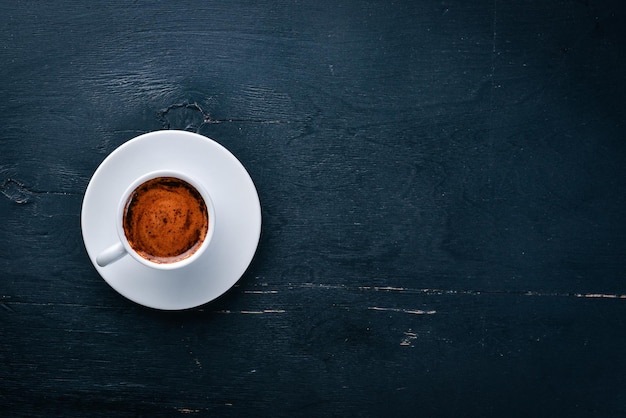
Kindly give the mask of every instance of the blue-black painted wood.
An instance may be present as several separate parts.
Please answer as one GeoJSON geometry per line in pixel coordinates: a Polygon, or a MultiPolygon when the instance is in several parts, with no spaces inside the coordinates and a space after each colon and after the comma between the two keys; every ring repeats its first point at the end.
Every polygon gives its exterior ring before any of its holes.
{"type": "Polygon", "coordinates": [[[626,416],[626,279],[626,158],[625,9],[619,1],[424,1],[106,2],[4,2],[0,7],[0,274],[0,410],[4,416],[203,416],[626,416]],[[257,185],[263,208],[263,234],[255,260],[235,288],[215,302],[187,312],[167,313],[147,310],[124,299],[107,286],[90,263],[82,243],[79,218],[83,193],[97,165],[118,146],[140,133],[167,128],[196,131],[223,144],[243,162],[257,185]]]}

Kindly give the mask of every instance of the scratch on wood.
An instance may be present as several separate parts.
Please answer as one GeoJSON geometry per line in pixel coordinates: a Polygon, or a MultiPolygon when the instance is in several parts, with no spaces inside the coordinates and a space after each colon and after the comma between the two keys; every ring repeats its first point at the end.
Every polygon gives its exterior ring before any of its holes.
{"type": "Polygon", "coordinates": [[[626,299],[626,295],[622,294],[615,294],[589,293],[587,294],[579,294],[575,295],[578,297],[585,298],[598,298],[617,299],[626,299]]]}
{"type": "MultiPolygon", "coordinates": [[[[558,297],[593,298],[602,299],[613,299],[626,300],[626,294],[608,293],[588,293],[546,292],[526,290],[480,290],[428,288],[411,288],[392,286],[348,286],[340,284],[328,284],[320,283],[316,284],[308,282],[297,285],[290,283],[286,285],[287,289],[303,288],[310,289],[357,291],[392,292],[400,292],[410,294],[445,295],[461,295],[476,296],[485,294],[492,295],[516,295],[525,296],[558,297]]],[[[254,293],[264,291],[248,291],[254,293]]],[[[274,290],[269,292],[279,292],[274,290]]]]}
{"type": "Polygon", "coordinates": [[[233,313],[246,314],[257,314],[278,313],[284,313],[287,311],[279,309],[275,310],[267,309],[268,310],[254,311],[247,310],[235,311],[227,310],[217,311],[217,313],[222,313],[229,314],[233,313]]]}
{"type": "Polygon", "coordinates": [[[313,288],[328,289],[332,290],[343,289],[349,289],[348,287],[344,285],[330,284],[326,284],[322,283],[316,284],[308,282],[300,285],[295,285],[289,284],[290,289],[291,288],[295,287],[304,288],[313,288]]]}
{"type": "Polygon", "coordinates": [[[279,292],[275,290],[261,291],[249,291],[247,290],[243,292],[246,294],[276,294],[279,292]]]}
{"type": "Polygon", "coordinates": [[[381,311],[398,312],[410,314],[421,315],[432,315],[436,313],[436,310],[427,310],[429,311],[421,310],[415,310],[403,309],[395,308],[373,307],[368,307],[369,310],[381,311]]]}
{"type": "Polygon", "coordinates": [[[58,302],[59,303],[51,302],[34,302],[12,301],[2,302],[11,306],[51,306],[56,307],[79,308],[84,308],[101,309],[114,310],[119,308],[112,306],[91,304],[70,303],[58,302]]]}
{"type": "Polygon", "coordinates": [[[408,290],[408,289],[400,287],[395,287],[387,286],[383,287],[375,286],[362,286],[358,288],[360,289],[358,290],[363,290],[384,291],[404,291],[408,290]]]}
{"type": "Polygon", "coordinates": [[[416,339],[417,339],[417,334],[412,331],[412,329],[408,329],[410,330],[404,332],[404,336],[401,341],[400,344],[402,346],[413,346],[412,341],[416,339]]]}
{"type": "Polygon", "coordinates": [[[456,294],[463,295],[500,294],[504,294],[528,296],[574,297],[581,298],[619,299],[626,299],[626,294],[587,293],[570,293],[548,292],[526,291],[487,290],[462,290],[440,289],[429,288],[415,289],[396,287],[375,287],[361,286],[358,290],[389,291],[394,291],[412,293],[419,293],[439,295],[452,295],[456,294]]]}
{"type": "Polygon", "coordinates": [[[185,414],[199,413],[201,411],[197,409],[183,408],[177,408],[177,409],[180,413],[185,414]]]}

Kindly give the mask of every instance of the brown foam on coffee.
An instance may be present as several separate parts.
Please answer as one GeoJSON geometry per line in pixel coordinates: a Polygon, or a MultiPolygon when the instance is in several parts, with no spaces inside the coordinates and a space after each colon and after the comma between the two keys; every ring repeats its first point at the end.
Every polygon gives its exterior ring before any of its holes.
{"type": "Polygon", "coordinates": [[[131,195],[126,204],[123,223],[126,236],[131,247],[144,258],[157,263],[172,263],[189,257],[199,248],[206,237],[209,222],[207,208],[203,198],[195,188],[183,180],[172,177],[159,177],[141,184],[131,195]]]}

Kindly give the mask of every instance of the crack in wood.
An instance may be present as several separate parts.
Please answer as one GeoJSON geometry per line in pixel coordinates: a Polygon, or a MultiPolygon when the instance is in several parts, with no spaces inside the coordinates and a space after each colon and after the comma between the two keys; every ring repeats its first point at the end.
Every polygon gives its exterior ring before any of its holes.
{"type": "Polygon", "coordinates": [[[368,310],[380,311],[395,312],[411,314],[418,315],[432,315],[436,314],[436,310],[432,310],[410,309],[388,308],[380,307],[368,307],[368,310]]]}
{"type": "MultiPolygon", "coordinates": [[[[524,290],[472,290],[462,289],[456,290],[452,289],[430,288],[413,288],[393,286],[353,286],[326,284],[303,283],[298,285],[292,284],[285,285],[288,289],[299,288],[311,288],[331,290],[362,291],[385,292],[395,292],[412,294],[451,295],[463,295],[476,296],[484,294],[495,295],[513,295],[543,297],[569,297],[599,299],[611,299],[626,300],[626,294],[615,293],[589,292],[547,292],[524,290]]],[[[279,292],[275,290],[271,292],[279,292]]]]}
{"type": "Polygon", "coordinates": [[[258,315],[258,314],[279,313],[284,313],[287,311],[280,309],[269,309],[265,310],[255,311],[249,310],[245,310],[235,311],[227,310],[215,311],[216,313],[233,314],[231,313],[240,314],[254,314],[258,315]]]}
{"type": "Polygon", "coordinates": [[[201,119],[195,123],[187,123],[183,130],[190,130],[197,133],[203,125],[208,124],[233,123],[256,123],[271,124],[290,123],[290,121],[284,120],[260,119],[232,118],[213,119],[208,113],[204,111],[200,105],[196,102],[185,102],[173,104],[158,112],[158,118],[162,125],[163,129],[171,129],[172,123],[168,117],[171,112],[179,109],[191,111],[193,117],[196,113],[201,119]]]}
{"type": "Polygon", "coordinates": [[[277,294],[278,292],[277,290],[260,291],[244,290],[243,293],[248,294],[277,294]]]}
{"type": "Polygon", "coordinates": [[[65,196],[78,195],[78,194],[69,192],[47,191],[34,190],[28,187],[23,183],[11,178],[7,178],[0,185],[0,192],[8,199],[19,204],[27,204],[34,196],[41,195],[48,195],[65,196]]]}

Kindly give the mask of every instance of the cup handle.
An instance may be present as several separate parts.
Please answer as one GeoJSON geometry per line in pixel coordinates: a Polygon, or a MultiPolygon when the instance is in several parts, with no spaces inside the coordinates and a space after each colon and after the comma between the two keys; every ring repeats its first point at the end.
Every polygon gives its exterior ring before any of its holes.
{"type": "Polygon", "coordinates": [[[122,243],[119,242],[109,247],[103,251],[96,257],[96,261],[99,266],[103,267],[123,257],[127,252],[122,243]]]}

